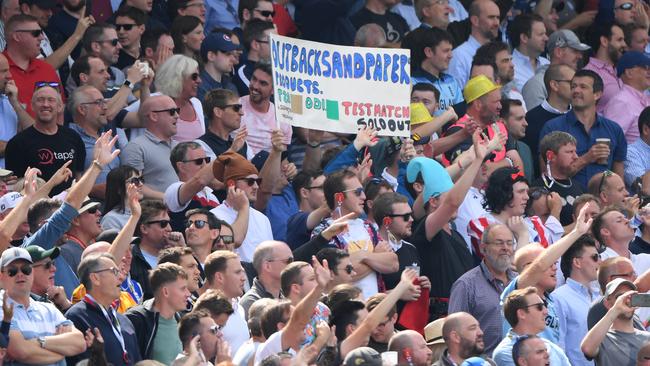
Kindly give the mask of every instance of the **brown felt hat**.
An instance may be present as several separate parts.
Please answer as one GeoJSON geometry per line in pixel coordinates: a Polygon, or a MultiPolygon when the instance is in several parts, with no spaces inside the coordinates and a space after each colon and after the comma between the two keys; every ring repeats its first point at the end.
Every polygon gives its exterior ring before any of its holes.
{"type": "Polygon", "coordinates": [[[247,177],[247,176],[255,174],[255,175],[260,174],[254,165],[239,154],[235,152],[227,152],[218,156],[213,165],[213,171],[214,177],[222,182],[226,183],[230,180],[235,180],[247,177]]]}

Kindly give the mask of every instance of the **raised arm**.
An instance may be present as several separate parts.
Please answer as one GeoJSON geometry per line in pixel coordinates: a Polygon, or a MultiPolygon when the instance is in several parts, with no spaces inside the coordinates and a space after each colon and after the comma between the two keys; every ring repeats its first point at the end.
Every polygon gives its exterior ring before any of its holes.
{"type": "Polygon", "coordinates": [[[273,192],[274,187],[280,176],[281,170],[281,155],[288,147],[284,144],[284,136],[281,130],[274,130],[271,137],[272,145],[272,149],[264,165],[261,170],[259,175],[262,181],[257,194],[257,198],[253,206],[259,211],[264,212],[273,192]]]}
{"type": "Polygon", "coordinates": [[[198,173],[187,181],[182,183],[179,189],[178,196],[178,202],[181,206],[185,205],[200,191],[205,187],[209,185],[214,178],[212,170],[212,166],[214,162],[210,162],[212,163],[206,165],[198,171],[198,173]]]}
{"type": "Polygon", "coordinates": [[[82,39],[88,27],[94,23],[95,21],[91,15],[87,17],[83,17],[78,20],[76,27],[73,33],[62,45],[55,49],[53,53],[47,57],[44,61],[51,65],[56,70],[60,68],[68,58],[74,49],[82,39]]]}
{"type": "Polygon", "coordinates": [[[19,225],[26,220],[28,208],[35,201],[36,189],[36,177],[39,172],[38,169],[31,168],[25,173],[24,188],[25,195],[19,204],[9,213],[5,219],[0,222],[0,252],[2,252],[9,247],[12,237],[19,225]]]}
{"type": "Polygon", "coordinates": [[[233,230],[234,243],[236,248],[240,247],[245,239],[247,233],[249,221],[249,201],[246,195],[243,191],[238,189],[233,186],[228,187],[228,191],[226,200],[235,211],[237,211],[237,217],[231,225],[233,230]]]}
{"type": "Polygon", "coordinates": [[[112,243],[109,249],[109,253],[112,254],[118,263],[130,248],[130,244],[135,231],[136,227],[141,215],[141,208],[136,185],[132,183],[129,183],[127,189],[128,204],[131,215],[112,243]]]}
{"type": "Polygon", "coordinates": [[[614,321],[618,318],[620,314],[627,313],[636,309],[630,306],[630,300],[632,295],[637,293],[637,291],[629,291],[618,297],[614,305],[605,315],[587,334],[583,339],[581,345],[581,349],[585,356],[592,359],[596,357],[600,351],[600,347],[607,333],[614,321]]]}

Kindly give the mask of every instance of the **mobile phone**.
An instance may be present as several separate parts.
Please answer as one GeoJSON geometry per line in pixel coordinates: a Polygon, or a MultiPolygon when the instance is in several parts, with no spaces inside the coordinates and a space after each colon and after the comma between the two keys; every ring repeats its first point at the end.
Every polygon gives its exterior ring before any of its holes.
{"type": "Polygon", "coordinates": [[[635,307],[650,307],[650,294],[646,293],[640,293],[636,294],[633,294],[631,297],[630,306],[635,307]]]}

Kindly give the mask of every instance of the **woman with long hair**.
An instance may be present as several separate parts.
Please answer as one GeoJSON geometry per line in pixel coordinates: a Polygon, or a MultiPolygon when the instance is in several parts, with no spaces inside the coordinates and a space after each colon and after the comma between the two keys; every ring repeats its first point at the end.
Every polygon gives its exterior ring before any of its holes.
{"type": "Polygon", "coordinates": [[[134,183],[137,187],[140,195],[139,200],[143,198],[142,190],[144,183],[141,173],[136,169],[130,166],[126,165],[111,170],[107,176],[104,213],[106,213],[101,220],[101,225],[103,230],[112,229],[121,229],[126,223],[131,215],[128,205],[128,201],[127,188],[129,183],[134,183]]]}

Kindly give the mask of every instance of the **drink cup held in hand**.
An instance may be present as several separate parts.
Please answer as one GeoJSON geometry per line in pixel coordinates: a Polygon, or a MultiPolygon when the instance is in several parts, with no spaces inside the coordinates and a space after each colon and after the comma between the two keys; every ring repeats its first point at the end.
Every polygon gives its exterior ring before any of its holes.
{"type": "Polygon", "coordinates": [[[398,363],[398,355],[396,351],[388,351],[381,353],[382,363],[383,366],[396,366],[398,363]]]}
{"type": "MultiPolygon", "coordinates": [[[[611,141],[609,138],[597,138],[596,140],[596,144],[603,144],[609,146],[611,141]]],[[[601,165],[608,165],[608,157],[597,160],[599,161],[596,162],[601,165]]]]}

